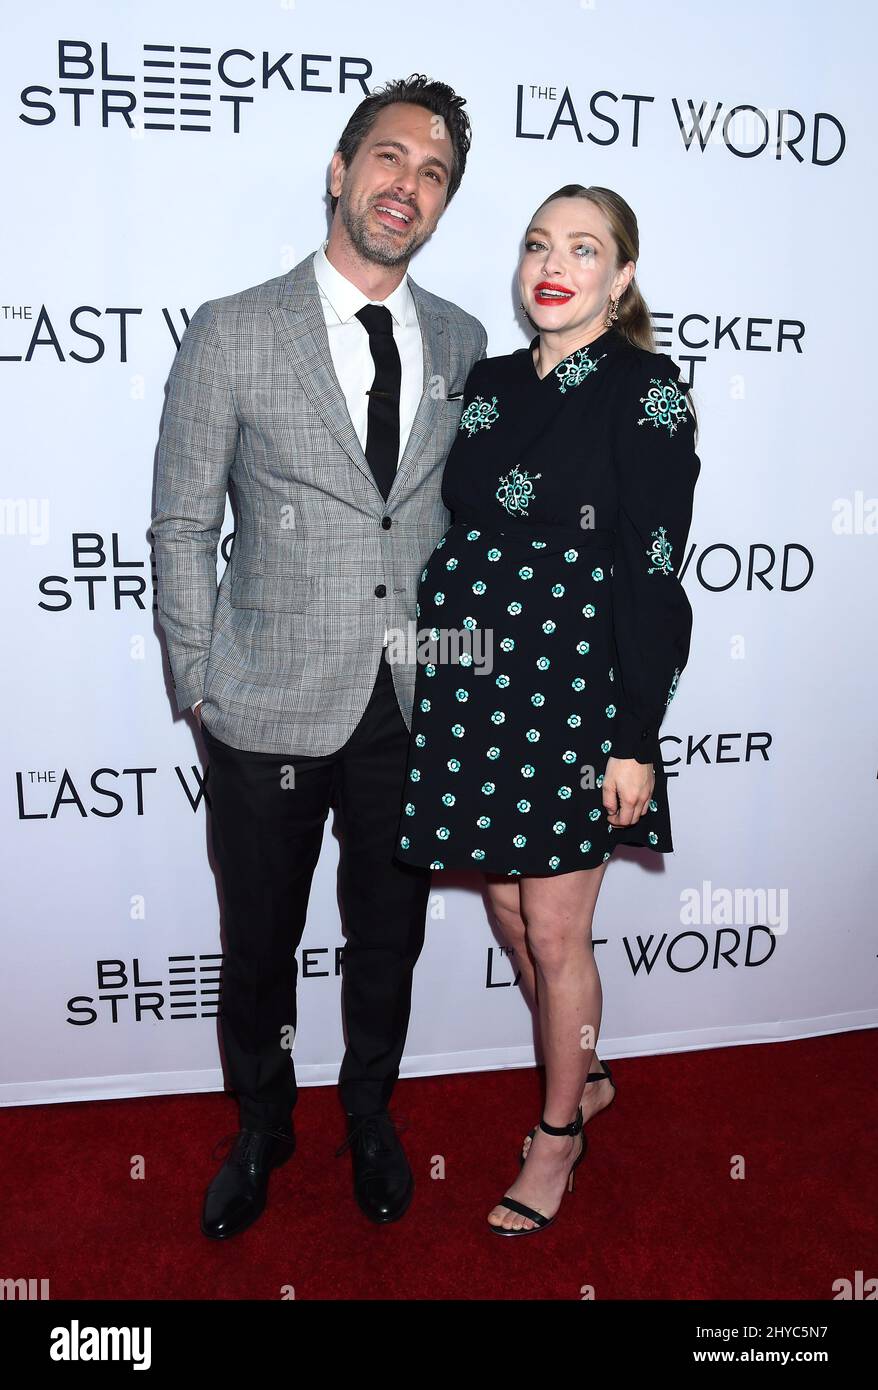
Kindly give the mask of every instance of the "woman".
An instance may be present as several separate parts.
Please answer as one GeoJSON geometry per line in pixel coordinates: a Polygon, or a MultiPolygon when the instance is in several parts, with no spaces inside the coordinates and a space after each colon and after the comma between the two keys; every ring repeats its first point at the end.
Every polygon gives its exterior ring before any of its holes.
{"type": "Polygon", "coordinates": [[[522,306],[538,331],[528,348],[478,362],[467,380],[458,433],[445,467],[442,497],[454,518],[420,575],[417,614],[436,646],[452,633],[471,637],[477,654],[419,664],[398,858],[434,868],[477,867],[485,874],[493,912],[521,964],[523,984],[538,1010],[546,1069],[545,1113],[526,1143],[520,1174],[487,1218],[492,1230],[507,1237],[542,1230],[552,1222],[585,1150],[584,1115],[606,1104],[616,1090],[595,1056],[603,996],[591,945],[592,915],[607,862],[618,843],[672,851],[666,783],[659,750],[659,726],[688,659],[692,613],[676,571],[685,549],[700,463],[695,450],[695,424],[676,363],[655,349],[648,310],[633,279],[639,248],[636,218],[625,201],[608,189],[567,184],[539,206],[527,230],[518,275],[522,306]]]}

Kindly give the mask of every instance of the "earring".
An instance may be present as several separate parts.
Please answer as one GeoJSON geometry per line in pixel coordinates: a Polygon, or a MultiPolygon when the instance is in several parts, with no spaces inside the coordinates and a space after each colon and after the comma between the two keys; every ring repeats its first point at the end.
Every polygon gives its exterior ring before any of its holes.
{"type": "Polygon", "coordinates": [[[618,307],[619,299],[612,300],[611,304],[609,317],[605,319],[605,324],[609,327],[613,325],[618,317],[618,307]]]}

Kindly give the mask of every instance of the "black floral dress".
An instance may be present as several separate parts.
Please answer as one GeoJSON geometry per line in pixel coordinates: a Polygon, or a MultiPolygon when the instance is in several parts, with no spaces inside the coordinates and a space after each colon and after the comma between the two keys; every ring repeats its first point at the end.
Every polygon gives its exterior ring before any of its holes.
{"type": "Polygon", "coordinates": [[[694,425],[673,359],[633,346],[613,327],[539,378],[530,347],[476,363],[467,380],[459,429],[444,471],[443,498],[454,519],[422,570],[418,591],[418,663],[409,756],[396,857],[433,869],[471,867],[503,875],[553,875],[596,866],[608,859],[617,843],[673,850],[666,783],[659,747],[659,728],[688,658],[693,612],[676,572],[685,548],[700,463],[694,447],[694,425]],[[631,827],[613,828],[606,819],[601,790],[609,756],[654,763],[656,781],[648,811],[631,827]]]}

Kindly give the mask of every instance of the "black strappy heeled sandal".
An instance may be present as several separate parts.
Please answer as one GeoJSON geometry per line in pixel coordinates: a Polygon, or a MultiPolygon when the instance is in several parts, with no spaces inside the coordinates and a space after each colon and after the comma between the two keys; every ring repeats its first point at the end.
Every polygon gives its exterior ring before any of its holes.
{"type": "MultiPolygon", "coordinates": [[[[556,1220],[558,1212],[550,1218],[509,1196],[503,1196],[497,1204],[527,1218],[535,1223],[532,1227],[505,1228],[488,1221],[488,1225],[493,1232],[501,1236],[517,1236],[529,1234],[546,1229],[556,1220]]],[[[583,1113],[580,1105],[576,1118],[570,1125],[559,1127],[549,1126],[542,1117],[538,1126],[545,1132],[554,1136],[572,1136],[581,1135],[582,1142],[580,1150],[573,1162],[569,1171],[567,1186],[567,1191],[572,1192],[574,1188],[575,1171],[584,1158],[586,1149],[586,1138],[583,1128],[583,1113]]]]}
{"type": "MultiPolygon", "coordinates": [[[[615,1098],[617,1087],[607,1062],[599,1063],[603,1067],[602,1071],[589,1074],[586,1080],[590,1082],[608,1079],[613,1087],[613,1094],[610,1105],[615,1098]]],[[[587,1136],[583,1132],[583,1143],[582,1156],[584,1157],[587,1144],[587,1136]]],[[[519,1156],[519,1163],[522,1168],[527,1156],[523,1151],[519,1156]]],[[[532,1142],[536,1132],[536,1127],[526,1136],[532,1142]]],[[[523,1140],[522,1150],[525,1145],[523,1140]]]]}

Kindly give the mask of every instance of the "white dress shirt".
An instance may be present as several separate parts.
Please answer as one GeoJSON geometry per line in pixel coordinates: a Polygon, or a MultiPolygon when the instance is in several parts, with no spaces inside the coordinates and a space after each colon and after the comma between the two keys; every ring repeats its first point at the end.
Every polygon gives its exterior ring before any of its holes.
{"type": "MultiPolygon", "coordinates": [[[[369,345],[368,331],[355,314],[366,304],[382,304],[391,312],[394,339],[401,360],[401,385],[399,418],[400,436],[397,466],[402,457],[423,392],[423,346],[420,328],[407,277],[382,301],[371,300],[327,259],[325,244],[314,253],[313,264],[326,324],[332,363],[357,436],[365,452],[368,421],[368,392],[374,380],[375,368],[369,345]]],[[[387,645],[387,631],[383,643],[387,645]]]]}
{"type": "Polygon", "coordinates": [[[313,263],[326,323],[330,350],[337,379],[344,395],[355,431],[364,450],[366,446],[368,415],[368,392],[374,380],[375,369],[369,346],[368,332],[355,314],[366,304],[381,304],[391,312],[394,339],[401,360],[400,442],[397,466],[403,454],[423,392],[423,348],[419,324],[407,277],[382,301],[371,300],[326,258],[325,243],[314,255],[313,263]]]}

